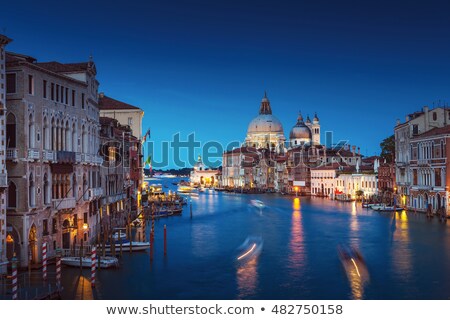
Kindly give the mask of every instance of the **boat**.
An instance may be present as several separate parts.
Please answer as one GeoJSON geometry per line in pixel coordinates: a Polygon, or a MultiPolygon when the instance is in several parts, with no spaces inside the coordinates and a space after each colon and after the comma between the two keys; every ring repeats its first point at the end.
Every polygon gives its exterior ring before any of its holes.
{"type": "Polygon", "coordinates": [[[122,240],[127,238],[126,232],[125,231],[121,231],[120,233],[117,230],[112,236],[115,241],[117,241],[120,239],[118,238],[122,239],[122,240]],[[119,238],[119,233],[120,235],[120,236],[119,238]]]}
{"type": "Polygon", "coordinates": [[[260,200],[259,200],[254,199],[250,200],[251,205],[257,208],[261,209],[265,208],[265,203],[260,200]]]}
{"type": "MultiPolygon", "coordinates": [[[[115,257],[106,256],[108,257],[99,257],[99,259],[97,259],[97,267],[104,268],[118,267],[119,265],[118,259],[115,257]]],[[[61,259],[61,263],[68,266],[76,267],[80,267],[80,257],[62,257],[61,259]]],[[[82,257],[81,260],[81,264],[83,268],[91,268],[92,266],[92,261],[91,257],[82,257]]]]}
{"type": "Polygon", "coordinates": [[[263,245],[263,239],[258,236],[250,236],[245,239],[245,241],[237,248],[235,256],[235,262],[241,264],[245,264],[258,257],[262,251],[263,245]]]}
{"type": "Polygon", "coordinates": [[[155,216],[156,218],[161,217],[166,217],[176,215],[181,215],[182,211],[182,207],[180,206],[177,206],[173,207],[161,207],[155,214],[155,216]]]}
{"type": "MultiPolygon", "coordinates": [[[[132,252],[139,251],[143,251],[149,248],[150,248],[150,242],[144,242],[132,241],[130,247],[130,242],[128,241],[122,241],[120,246],[120,242],[117,242],[114,244],[116,253],[118,253],[120,250],[121,245],[122,245],[122,251],[125,252],[130,252],[130,248],[132,252]]],[[[112,245],[109,244],[105,245],[105,250],[107,253],[111,253],[111,246],[112,245]]]]}
{"type": "Polygon", "coordinates": [[[164,191],[162,189],[162,185],[160,184],[152,184],[150,185],[149,186],[149,194],[152,195],[164,195],[164,191]]]}
{"type": "Polygon", "coordinates": [[[180,193],[191,193],[193,190],[194,189],[190,186],[182,185],[180,184],[178,187],[177,191],[180,193]]]}
{"type": "Polygon", "coordinates": [[[394,212],[399,211],[403,211],[403,208],[402,207],[392,206],[385,206],[381,209],[376,211],[394,212]]]}

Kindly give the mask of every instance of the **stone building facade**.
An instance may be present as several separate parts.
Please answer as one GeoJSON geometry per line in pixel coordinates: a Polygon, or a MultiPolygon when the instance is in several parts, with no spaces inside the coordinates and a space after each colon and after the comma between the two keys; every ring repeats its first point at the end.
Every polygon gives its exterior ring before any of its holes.
{"type": "Polygon", "coordinates": [[[7,181],[6,158],[6,141],[5,137],[6,129],[6,115],[7,111],[6,98],[6,55],[5,46],[12,40],[7,37],[0,34],[0,275],[6,272],[8,260],[7,257],[7,246],[11,246],[11,240],[7,235],[6,196],[6,192],[8,184],[7,181]]]}
{"type": "Polygon", "coordinates": [[[432,129],[422,134],[418,134],[411,138],[410,143],[411,156],[409,165],[411,172],[411,183],[409,192],[408,207],[415,210],[426,211],[429,205],[433,213],[437,213],[439,209],[444,209],[447,216],[450,214],[448,203],[450,199],[447,186],[450,186],[450,180],[448,172],[450,172],[450,124],[446,126],[432,129]]]}
{"type": "Polygon", "coordinates": [[[438,107],[430,110],[429,107],[425,106],[419,111],[413,113],[406,116],[405,122],[402,123],[398,120],[394,129],[395,137],[395,165],[397,192],[401,200],[401,205],[408,206],[412,206],[409,202],[410,198],[410,188],[412,184],[412,171],[410,166],[411,154],[411,139],[428,131],[434,128],[438,128],[443,127],[450,123],[450,109],[443,107],[438,107]]]}
{"type": "Polygon", "coordinates": [[[96,69],[93,61],[78,63],[61,63],[57,62],[39,63],[34,57],[7,52],[6,59],[7,95],[6,136],[6,153],[8,174],[8,192],[7,203],[8,235],[13,243],[8,248],[8,258],[15,252],[23,266],[40,261],[42,243],[47,242],[49,256],[54,255],[57,248],[69,249],[94,240],[99,231],[99,199],[103,192],[100,177],[100,167],[102,160],[98,153],[99,147],[99,115],[97,93],[99,84],[96,78],[96,69]]]}

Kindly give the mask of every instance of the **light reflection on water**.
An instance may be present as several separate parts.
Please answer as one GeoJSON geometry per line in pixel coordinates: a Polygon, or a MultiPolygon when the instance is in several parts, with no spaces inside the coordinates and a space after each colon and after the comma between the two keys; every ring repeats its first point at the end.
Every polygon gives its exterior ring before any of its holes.
{"type": "MultiPolygon", "coordinates": [[[[424,215],[404,212],[392,213],[380,213],[361,208],[359,203],[342,203],[325,199],[284,197],[276,195],[247,195],[205,192],[193,201],[193,219],[189,218],[189,206],[185,206],[181,217],[162,219],[156,222],[154,259],[150,261],[148,252],[142,253],[124,254],[119,270],[101,270],[97,282],[96,294],[104,299],[233,299],[239,298],[274,299],[345,299],[352,298],[375,299],[449,299],[450,278],[445,276],[450,268],[450,223],[444,225],[435,220],[427,221],[424,215]],[[351,281],[342,267],[336,252],[336,247],[339,243],[356,246],[365,258],[370,274],[370,281],[361,285],[357,278],[351,281]],[[248,235],[260,235],[264,240],[264,249],[255,261],[239,268],[233,264],[233,252],[248,235]],[[262,200],[267,206],[260,215],[258,210],[248,207],[251,199],[262,200]],[[167,224],[168,236],[168,256],[163,258],[163,224],[167,224]]],[[[73,299],[79,270],[63,268],[64,297],[73,299]]],[[[147,239],[150,228],[146,227],[147,239]]]]}

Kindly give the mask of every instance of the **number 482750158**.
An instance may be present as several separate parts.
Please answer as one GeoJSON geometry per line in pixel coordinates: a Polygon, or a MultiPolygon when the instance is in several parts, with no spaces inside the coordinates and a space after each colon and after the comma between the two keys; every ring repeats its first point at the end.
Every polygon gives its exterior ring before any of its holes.
{"type": "Polygon", "coordinates": [[[330,314],[342,314],[343,310],[342,305],[310,305],[304,304],[306,305],[276,305],[272,308],[271,312],[277,314],[305,314],[303,315],[312,314],[323,314],[321,315],[330,314]]]}

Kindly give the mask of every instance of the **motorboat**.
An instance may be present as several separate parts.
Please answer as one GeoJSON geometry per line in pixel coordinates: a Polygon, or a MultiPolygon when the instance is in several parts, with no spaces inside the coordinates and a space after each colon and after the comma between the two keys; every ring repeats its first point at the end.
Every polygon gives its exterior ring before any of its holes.
{"type": "MultiPolygon", "coordinates": [[[[122,243],[118,242],[114,243],[116,253],[120,252],[120,247],[122,247],[122,251],[126,252],[130,252],[130,249],[132,252],[139,251],[143,251],[149,248],[150,248],[150,242],[144,242],[132,241],[130,246],[130,241],[123,241],[122,243]]],[[[105,250],[107,253],[111,253],[111,246],[112,245],[109,244],[105,245],[105,250]]]]}
{"type": "Polygon", "coordinates": [[[125,240],[127,237],[126,232],[124,231],[118,232],[120,231],[116,231],[112,236],[115,241],[121,240],[125,240]]]}
{"type": "Polygon", "coordinates": [[[399,211],[403,211],[403,208],[402,207],[392,206],[383,206],[385,207],[379,210],[376,211],[380,211],[393,212],[399,211]]]}
{"type": "Polygon", "coordinates": [[[254,199],[250,200],[251,205],[259,209],[262,209],[266,207],[263,201],[254,199]]]}
{"type": "MultiPolygon", "coordinates": [[[[119,262],[117,258],[115,257],[106,256],[104,257],[99,257],[96,262],[97,268],[106,268],[117,267],[119,266],[119,262]]],[[[80,267],[80,257],[76,257],[70,256],[72,257],[62,257],[61,259],[61,263],[68,266],[75,267],[80,267]]],[[[92,266],[92,261],[91,257],[81,257],[81,266],[84,268],[91,268],[92,266]]]]}
{"type": "Polygon", "coordinates": [[[161,217],[166,217],[176,215],[181,215],[182,211],[182,208],[179,204],[178,206],[172,207],[162,207],[157,211],[156,212],[154,217],[156,218],[161,217]]]}
{"type": "Polygon", "coordinates": [[[235,256],[235,262],[240,264],[244,264],[256,258],[260,255],[263,248],[263,241],[262,237],[256,236],[250,236],[245,239],[245,241],[237,248],[235,256]]]}
{"type": "Polygon", "coordinates": [[[180,193],[190,193],[194,190],[193,189],[191,186],[187,185],[181,185],[181,183],[178,187],[177,191],[180,193]]]}

